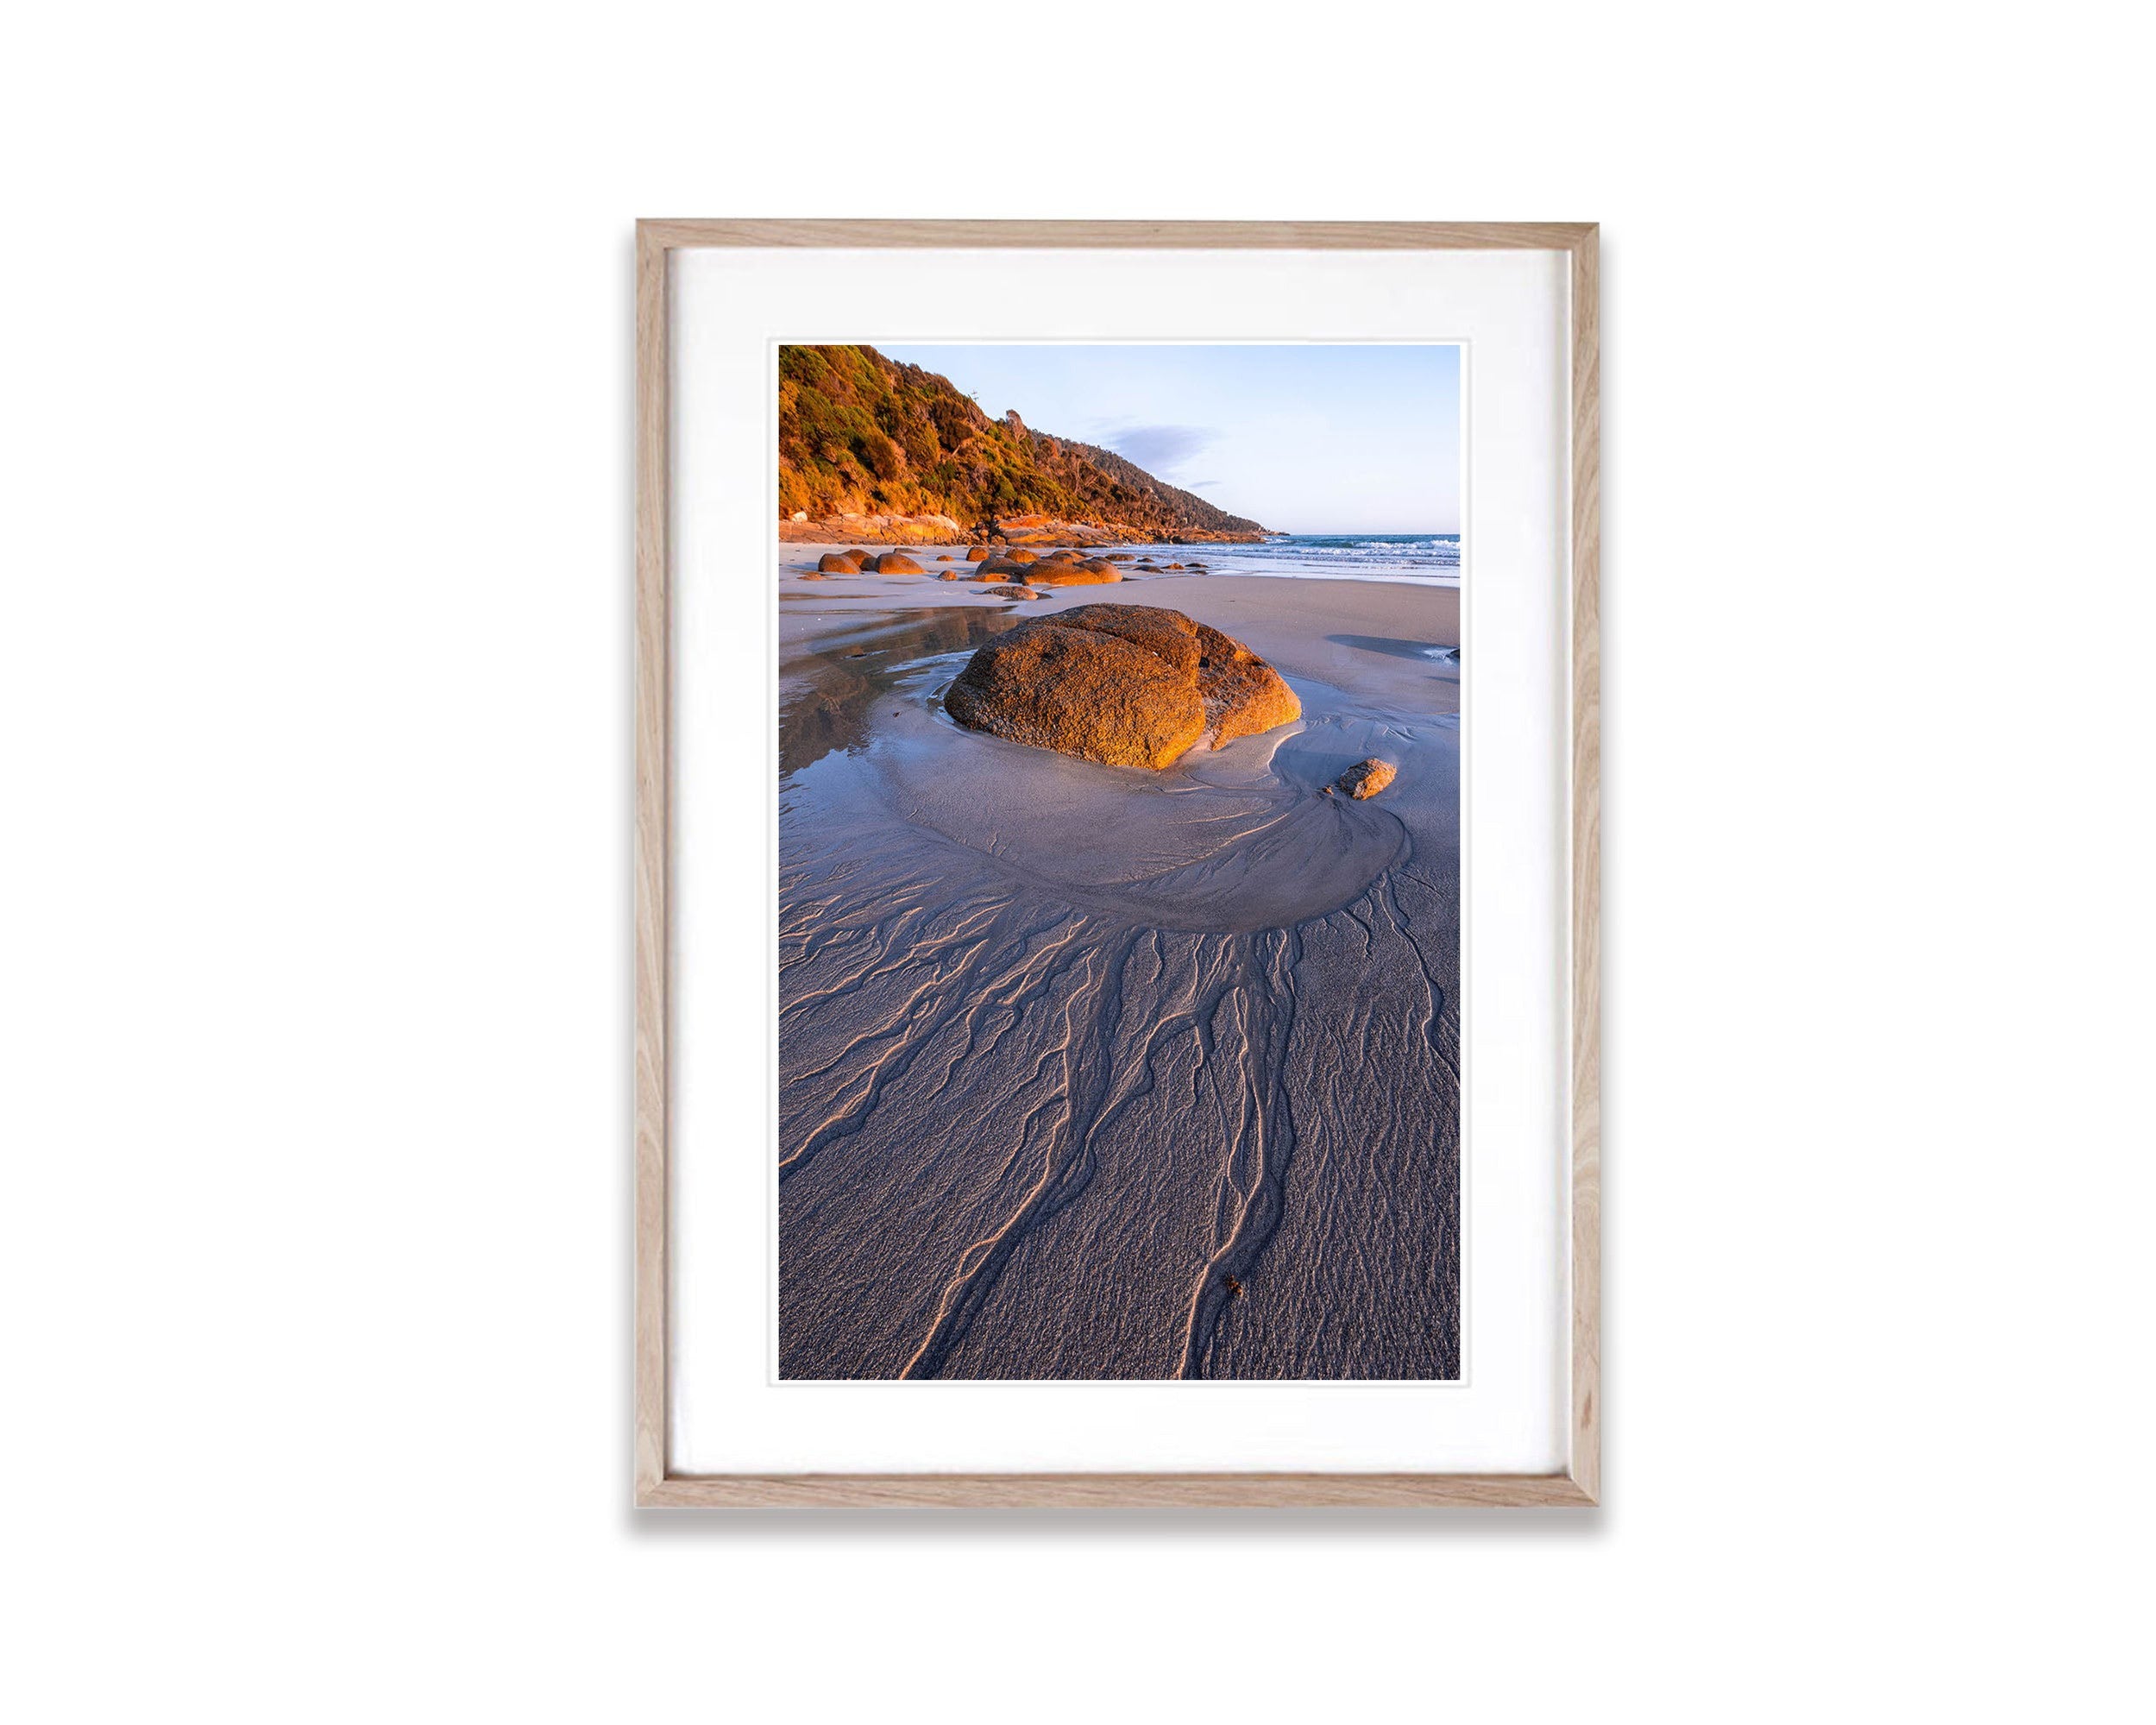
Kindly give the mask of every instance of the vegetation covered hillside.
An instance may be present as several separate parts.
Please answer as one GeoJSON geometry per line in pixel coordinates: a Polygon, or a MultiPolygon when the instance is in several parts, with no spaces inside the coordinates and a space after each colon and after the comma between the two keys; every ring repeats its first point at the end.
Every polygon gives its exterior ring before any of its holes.
{"type": "Polygon", "coordinates": [[[1008,518],[1035,516],[1108,529],[1128,539],[1255,539],[1263,528],[1154,478],[1109,450],[1030,431],[1015,413],[994,420],[946,380],[917,367],[893,362],[870,347],[782,347],[780,357],[779,508],[783,520],[800,511],[816,519],[865,515],[940,515],[985,536],[1008,518]]]}

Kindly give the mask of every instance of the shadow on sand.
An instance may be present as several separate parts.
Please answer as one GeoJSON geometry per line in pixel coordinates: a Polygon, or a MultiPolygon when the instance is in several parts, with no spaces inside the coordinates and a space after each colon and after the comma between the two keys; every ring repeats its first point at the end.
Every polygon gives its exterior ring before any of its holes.
{"type": "Polygon", "coordinates": [[[1422,660],[1435,664],[1453,664],[1457,663],[1457,649],[1433,643],[1402,639],[1353,634],[1336,633],[1324,638],[1332,644],[1396,658],[1422,660]]]}

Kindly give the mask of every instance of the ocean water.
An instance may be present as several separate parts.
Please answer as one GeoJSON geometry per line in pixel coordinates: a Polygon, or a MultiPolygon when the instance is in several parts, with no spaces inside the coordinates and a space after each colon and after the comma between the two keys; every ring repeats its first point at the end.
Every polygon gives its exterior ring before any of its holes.
{"type": "Polygon", "coordinates": [[[1255,545],[1158,545],[1145,548],[1162,561],[1203,560],[1210,574],[1260,575],[1317,578],[1380,580],[1455,586],[1460,584],[1461,540],[1458,533],[1402,533],[1380,535],[1299,535],[1278,537],[1255,545]]]}

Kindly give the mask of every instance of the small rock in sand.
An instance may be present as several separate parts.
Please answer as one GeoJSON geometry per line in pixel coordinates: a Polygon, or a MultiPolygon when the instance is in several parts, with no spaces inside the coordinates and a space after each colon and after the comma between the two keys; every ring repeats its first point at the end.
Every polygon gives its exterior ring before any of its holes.
{"type": "Polygon", "coordinates": [[[1398,771],[1393,764],[1373,757],[1349,767],[1338,778],[1332,788],[1357,800],[1365,800],[1380,793],[1393,782],[1398,771]]]}
{"type": "Polygon", "coordinates": [[[970,562],[980,562],[989,557],[993,554],[990,548],[984,545],[974,545],[969,547],[965,554],[966,560],[970,562]]]}
{"type": "Polygon", "coordinates": [[[1005,583],[985,587],[983,590],[984,594],[1015,600],[1032,600],[1043,596],[1030,587],[1021,584],[1005,583]]]}

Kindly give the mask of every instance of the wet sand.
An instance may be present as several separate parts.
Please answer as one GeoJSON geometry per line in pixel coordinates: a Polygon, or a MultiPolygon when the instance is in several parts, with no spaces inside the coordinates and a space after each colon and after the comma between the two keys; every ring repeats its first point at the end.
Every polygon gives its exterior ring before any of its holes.
{"type": "Polygon", "coordinates": [[[907,548],[930,575],[797,580],[824,547],[785,546],[781,574],[781,897],[780,1360],[783,1376],[1426,1378],[1458,1376],[1458,595],[1455,589],[1259,576],[1153,576],[1011,602],[936,577],[935,549],[907,548]],[[978,643],[1029,614],[1105,601],[1172,606],[1248,642],[1288,677],[1304,706],[1299,723],[1186,756],[1166,772],[1100,766],[961,730],[937,699],[978,643]],[[1321,794],[1346,765],[1373,754],[1399,764],[1398,782],[1364,804],[1321,794]]]}

